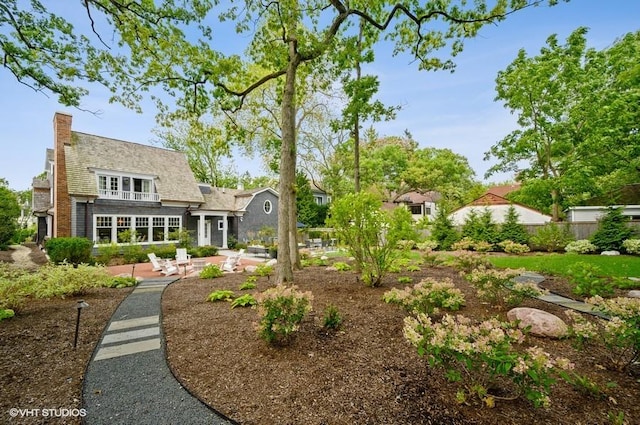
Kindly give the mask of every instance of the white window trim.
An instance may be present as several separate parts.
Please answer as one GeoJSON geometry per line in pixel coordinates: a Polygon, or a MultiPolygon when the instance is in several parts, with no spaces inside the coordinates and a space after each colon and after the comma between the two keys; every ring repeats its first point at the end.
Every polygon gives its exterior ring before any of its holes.
{"type": "MultiPolygon", "coordinates": [[[[93,233],[94,245],[99,246],[101,243],[97,240],[98,231],[97,222],[99,217],[111,217],[111,243],[115,243],[119,245],[129,245],[129,243],[118,243],[117,238],[117,217],[129,217],[131,221],[130,229],[135,232],[136,228],[136,218],[143,217],[148,219],[147,233],[147,240],[143,243],[148,245],[157,244],[163,244],[173,242],[177,242],[177,240],[169,240],[169,222],[168,218],[177,218],[179,226],[176,227],[183,229],[183,216],[154,216],[140,215],[118,214],[97,214],[93,216],[93,233]],[[164,241],[153,241],[153,228],[158,226],[153,226],[153,218],[164,218],[164,241]]],[[[171,226],[172,228],[176,226],[171,226]]]]}
{"type": "Polygon", "coordinates": [[[264,201],[263,206],[263,210],[265,213],[266,214],[271,214],[271,213],[273,210],[273,205],[271,201],[267,199],[267,200],[264,201]],[[267,205],[269,205],[269,209],[267,212],[267,205]]]}

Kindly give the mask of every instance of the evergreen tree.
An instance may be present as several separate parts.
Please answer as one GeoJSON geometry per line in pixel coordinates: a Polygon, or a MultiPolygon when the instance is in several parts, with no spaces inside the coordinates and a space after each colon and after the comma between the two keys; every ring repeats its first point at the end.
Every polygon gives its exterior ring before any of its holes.
{"type": "Polygon", "coordinates": [[[6,249],[18,229],[17,226],[17,220],[20,215],[20,208],[18,203],[16,194],[0,182],[0,250],[6,249]]]}
{"type": "Polygon", "coordinates": [[[622,214],[622,208],[617,208],[611,207],[606,214],[599,221],[598,231],[591,236],[591,241],[600,251],[615,250],[620,251],[624,240],[629,239],[634,233],[632,229],[628,226],[629,218],[622,214]]]}
{"type": "Polygon", "coordinates": [[[499,237],[500,241],[510,240],[517,243],[523,244],[527,244],[529,240],[529,235],[525,227],[519,221],[519,215],[513,205],[511,205],[508,210],[503,223],[500,229],[499,237]]]}
{"type": "Polygon", "coordinates": [[[445,208],[439,208],[431,230],[431,239],[432,239],[438,242],[438,248],[441,250],[449,250],[452,244],[458,241],[460,237],[448,216],[448,214],[445,208]]]}

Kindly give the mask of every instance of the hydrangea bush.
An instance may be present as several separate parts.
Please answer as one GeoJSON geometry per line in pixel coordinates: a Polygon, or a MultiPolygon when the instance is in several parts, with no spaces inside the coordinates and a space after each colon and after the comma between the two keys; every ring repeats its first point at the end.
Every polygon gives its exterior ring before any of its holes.
{"type": "Polygon", "coordinates": [[[595,245],[588,240],[583,239],[581,240],[573,241],[568,243],[565,247],[565,251],[569,253],[586,254],[593,253],[598,249],[595,245]]]}
{"type": "Polygon", "coordinates": [[[454,311],[458,310],[465,302],[463,293],[455,287],[454,283],[448,278],[440,281],[430,278],[425,278],[415,285],[411,287],[406,287],[402,290],[394,288],[384,293],[383,298],[385,302],[397,304],[403,306],[407,311],[426,314],[430,315],[439,313],[439,309],[442,308],[454,311]]]}
{"type": "Polygon", "coordinates": [[[514,325],[501,322],[495,318],[476,324],[466,317],[445,315],[440,323],[434,323],[428,315],[420,314],[415,317],[405,317],[403,332],[406,339],[417,348],[419,355],[427,358],[430,366],[443,368],[449,380],[462,383],[465,390],[458,391],[458,400],[464,402],[468,396],[477,397],[492,408],[496,398],[489,393],[489,389],[498,387],[506,391],[513,390],[516,397],[524,396],[537,407],[550,405],[550,390],[559,370],[571,369],[573,365],[567,359],[555,358],[538,347],[531,347],[519,352],[515,347],[524,341],[526,335],[514,325]]]}
{"type": "Polygon", "coordinates": [[[628,239],[624,241],[622,245],[625,250],[628,254],[640,254],[640,239],[628,239]]]}
{"type": "Polygon", "coordinates": [[[296,285],[288,286],[280,284],[275,287],[267,290],[263,292],[256,297],[258,313],[260,317],[258,328],[260,336],[266,341],[270,343],[277,342],[286,342],[294,332],[298,330],[300,324],[312,307],[311,303],[313,296],[311,292],[300,292],[296,285]]]}
{"type": "Polygon", "coordinates": [[[601,342],[606,349],[605,352],[610,362],[610,367],[619,370],[628,369],[631,365],[640,360],[640,299],[636,298],[621,297],[606,299],[596,296],[585,300],[594,306],[594,310],[603,313],[611,319],[597,324],[588,321],[576,313],[567,313],[571,319],[571,335],[575,337],[581,345],[585,345],[595,341],[601,342]]]}
{"type": "Polygon", "coordinates": [[[524,270],[520,269],[488,269],[483,266],[479,266],[470,273],[465,275],[465,278],[475,287],[478,297],[500,308],[507,306],[517,306],[527,297],[535,297],[546,293],[533,282],[515,282],[514,278],[522,274],[524,270]]]}

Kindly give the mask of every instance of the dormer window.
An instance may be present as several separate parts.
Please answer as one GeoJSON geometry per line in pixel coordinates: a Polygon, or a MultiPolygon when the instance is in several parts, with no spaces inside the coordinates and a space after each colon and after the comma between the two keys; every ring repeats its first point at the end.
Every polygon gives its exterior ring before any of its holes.
{"type": "Polygon", "coordinates": [[[115,175],[97,174],[98,184],[98,192],[100,198],[123,200],[144,201],[159,202],[159,195],[154,192],[153,178],[147,177],[115,175]]]}

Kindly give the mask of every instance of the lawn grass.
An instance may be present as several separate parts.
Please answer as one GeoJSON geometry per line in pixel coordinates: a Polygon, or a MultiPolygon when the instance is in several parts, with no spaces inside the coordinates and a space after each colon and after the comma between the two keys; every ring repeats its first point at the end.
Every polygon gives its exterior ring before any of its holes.
{"type": "Polygon", "coordinates": [[[489,256],[489,260],[494,266],[504,268],[524,268],[527,270],[564,276],[568,275],[567,271],[571,266],[577,262],[583,262],[591,264],[598,267],[602,272],[602,277],[620,277],[624,278],[629,277],[640,277],[640,257],[627,255],[611,256],[591,255],[569,254],[537,254],[539,255],[515,256],[489,256]]]}

